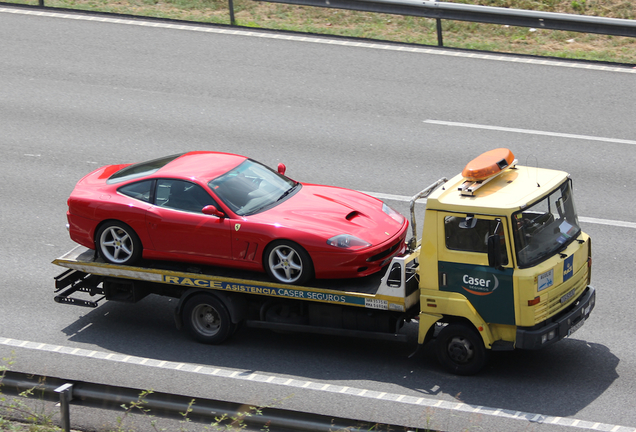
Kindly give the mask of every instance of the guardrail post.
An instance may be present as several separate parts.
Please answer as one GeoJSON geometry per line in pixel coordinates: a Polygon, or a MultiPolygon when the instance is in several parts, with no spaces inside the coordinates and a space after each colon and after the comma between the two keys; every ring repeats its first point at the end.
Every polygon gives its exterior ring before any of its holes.
{"type": "MultiPolygon", "coordinates": [[[[438,44],[439,47],[443,47],[443,43],[442,26],[442,22],[441,18],[436,18],[436,28],[437,32],[438,44]]],[[[436,3],[440,1],[441,0],[435,0],[436,3]]]]}
{"type": "Polygon", "coordinates": [[[229,11],[230,15],[230,21],[231,25],[236,25],[235,17],[234,15],[233,0],[228,0],[229,11]]]}
{"type": "Polygon", "coordinates": [[[70,432],[70,412],[69,405],[72,398],[72,394],[73,384],[68,383],[61,386],[54,390],[57,394],[58,392],[60,397],[61,417],[61,427],[64,432],[70,432]]]}

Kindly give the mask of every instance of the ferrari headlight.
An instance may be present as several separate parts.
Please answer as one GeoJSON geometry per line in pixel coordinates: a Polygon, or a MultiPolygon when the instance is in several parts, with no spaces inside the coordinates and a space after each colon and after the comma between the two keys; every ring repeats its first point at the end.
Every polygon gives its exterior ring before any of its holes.
{"type": "Polygon", "coordinates": [[[383,202],[382,208],[383,212],[389,216],[401,225],[404,221],[404,216],[402,215],[398,212],[394,210],[390,207],[384,203],[383,202]]]}
{"type": "Polygon", "coordinates": [[[327,244],[340,248],[349,249],[360,249],[371,246],[371,244],[355,236],[348,234],[341,234],[331,238],[327,240],[327,244]]]}

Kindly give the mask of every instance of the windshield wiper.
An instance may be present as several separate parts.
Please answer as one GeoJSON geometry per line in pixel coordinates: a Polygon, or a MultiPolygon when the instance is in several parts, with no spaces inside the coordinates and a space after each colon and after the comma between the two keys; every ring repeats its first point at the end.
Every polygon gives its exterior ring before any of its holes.
{"type": "Polygon", "coordinates": [[[296,189],[299,183],[297,181],[295,184],[286,191],[282,193],[280,197],[276,200],[279,201],[280,201],[287,196],[293,191],[296,189]]]}

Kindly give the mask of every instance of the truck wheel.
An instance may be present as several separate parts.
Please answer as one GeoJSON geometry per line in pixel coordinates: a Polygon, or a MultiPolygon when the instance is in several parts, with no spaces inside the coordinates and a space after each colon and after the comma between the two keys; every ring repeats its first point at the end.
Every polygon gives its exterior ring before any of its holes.
{"type": "Polygon", "coordinates": [[[447,325],[441,330],[436,339],[436,354],[439,362],[451,372],[460,375],[471,375],[480,371],[487,363],[489,352],[485,347],[481,336],[471,327],[465,324],[459,323],[452,323],[447,325]]]}
{"type": "Polygon", "coordinates": [[[284,240],[279,240],[271,243],[266,249],[264,255],[264,267],[269,276],[278,282],[288,284],[302,284],[308,281],[313,275],[313,264],[310,256],[301,246],[293,242],[284,240]]]}
{"type": "Polygon", "coordinates": [[[224,304],[212,295],[200,294],[194,296],[186,302],[183,311],[183,321],[186,328],[193,338],[200,342],[208,344],[219,344],[226,340],[234,331],[234,326],[231,321],[230,316],[224,304]]]}
{"type": "Polygon", "coordinates": [[[96,237],[97,248],[100,255],[104,260],[112,264],[127,265],[132,265],[140,259],[142,254],[142,245],[140,239],[131,227],[122,222],[116,221],[104,223],[98,230],[96,237]]]}

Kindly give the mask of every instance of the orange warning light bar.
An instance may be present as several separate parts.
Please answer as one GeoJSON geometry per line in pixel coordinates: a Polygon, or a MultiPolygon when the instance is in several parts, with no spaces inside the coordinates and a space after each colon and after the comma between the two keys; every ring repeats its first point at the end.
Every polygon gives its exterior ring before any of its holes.
{"type": "Polygon", "coordinates": [[[468,163],[462,172],[462,176],[467,180],[472,181],[481,181],[500,173],[502,171],[510,166],[514,160],[514,155],[509,149],[503,148],[499,148],[484,153],[479,156],[468,163]]]}

